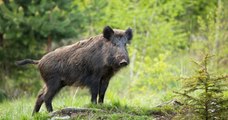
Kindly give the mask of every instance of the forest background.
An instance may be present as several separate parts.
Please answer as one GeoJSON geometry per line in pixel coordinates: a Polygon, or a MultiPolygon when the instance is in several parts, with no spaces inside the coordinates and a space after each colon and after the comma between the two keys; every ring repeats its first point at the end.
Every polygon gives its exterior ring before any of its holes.
{"type": "MultiPolygon", "coordinates": [[[[111,81],[105,101],[108,104],[117,103],[134,107],[138,106],[143,107],[151,108],[166,101],[174,99],[176,95],[173,91],[179,90],[182,86],[180,77],[191,76],[194,72],[195,68],[193,60],[202,60],[207,53],[213,56],[209,66],[213,73],[220,74],[228,73],[228,17],[227,0],[112,0],[108,1],[104,0],[50,0],[0,0],[0,114],[6,119],[7,114],[11,114],[20,108],[13,110],[13,107],[6,112],[4,107],[8,106],[23,105],[23,102],[29,102],[27,110],[21,110],[25,113],[19,113],[18,116],[27,116],[26,112],[31,111],[35,101],[35,97],[43,84],[40,75],[36,66],[30,65],[23,67],[19,67],[15,65],[15,61],[27,58],[35,59],[39,59],[45,54],[61,46],[72,44],[78,41],[101,33],[103,29],[106,25],[119,29],[126,29],[129,27],[133,28],[134,36],[132,42],[128,47],[131,64],[126,68],[120,71],[111,81]]],[[[67,98],[53,107],[55,108],[62,108],[66,106],[82,106],[89,103],[89,95],[88,91],[75,88],[70,87],[63,90],[54,101],[56,102],[63,98],[67,98]]],[[[228,96],[227,91],[224,96],[228,96]]]]}

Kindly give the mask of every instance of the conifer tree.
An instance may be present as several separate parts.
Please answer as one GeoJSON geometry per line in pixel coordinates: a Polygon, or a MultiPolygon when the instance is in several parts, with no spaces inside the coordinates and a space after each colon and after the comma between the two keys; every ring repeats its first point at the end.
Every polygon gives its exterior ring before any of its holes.
{"type": "Polygon", "coordinates": [[[184,106],[182,110],[180,112],[180,116],[178,116],[182,118],[193,119],[200,119],[205,120],[224,119],[228,117],[227,112],[228,114],[228,98],[224,96],[225,92],[227,92],[228,90],[228,75],[216,75],[210,72],[209,71],[208,67],[211,56],[208,55],[207,54],[201,62],[194,62],[197,66],[199,69],[196,70],[196,74],[192,76],[187,78],[183,78],[183,86],[181,92],[174,92],[180,95],[183,99],[184,106]]]}

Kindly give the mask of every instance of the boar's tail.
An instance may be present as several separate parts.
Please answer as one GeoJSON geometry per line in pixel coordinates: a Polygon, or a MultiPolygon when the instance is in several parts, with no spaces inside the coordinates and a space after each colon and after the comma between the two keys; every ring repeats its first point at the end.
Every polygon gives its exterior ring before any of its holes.
{"type": "Polygon", "coordinates": [[[38,64],[40,62],[38,60],[24,59],[25,60],[16,61],[15,64],[19,66],[25,65],[28,64],[38,64]]]}

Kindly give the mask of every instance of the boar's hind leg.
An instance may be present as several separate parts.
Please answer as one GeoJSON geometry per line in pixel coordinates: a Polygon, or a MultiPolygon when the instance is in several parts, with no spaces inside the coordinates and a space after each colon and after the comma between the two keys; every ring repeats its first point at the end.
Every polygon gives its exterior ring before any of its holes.
{"type": "Polygon", "coordinates": [[[105,94],[106,91],[109,83],[109,80],[102,80],[101,79],[100,84],[99,88],[100,86],[99,91],[99,98],[98,102],[101,103],[103,103],[105,94]]]}
{"type": "Polygon", "coordinates": [[[61,83],[59,80],[50,80],[46,83],[47,87],[47,91],[44,97],[44,101],[48,112],[52,112],[53,111],[52,102],[52,101],[54,97],[61,89],[62,88],[65,86],[62,84],[61,83]]]}
{"type": "Polygon", "coordinates": [[[38,112],[39,112],[40,108],[43,103],[44,99],[43,97],[45,92],[46,87],[44,86],[38,95],[34,109],[32,115],[33,115],[38,112]]]}

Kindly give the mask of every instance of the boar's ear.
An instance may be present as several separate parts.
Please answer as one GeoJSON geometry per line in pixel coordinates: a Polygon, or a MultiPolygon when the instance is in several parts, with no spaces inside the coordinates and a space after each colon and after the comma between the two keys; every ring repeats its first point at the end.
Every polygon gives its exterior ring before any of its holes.
{"type": "Polygon", "coordinates": [[[111,37],[114,33],[113,29],[111,27],[107,26],[105,28],[104,26],[103,33],[103,37],[109,40],[110,40],[111,37]]]}
{"type": "Polygon", "coordinates": [[[133,34],[132,29],[130,28],[128,28],[125,32],[126,36],[129,42],[132,38],[133,36],[133,34]]]}

